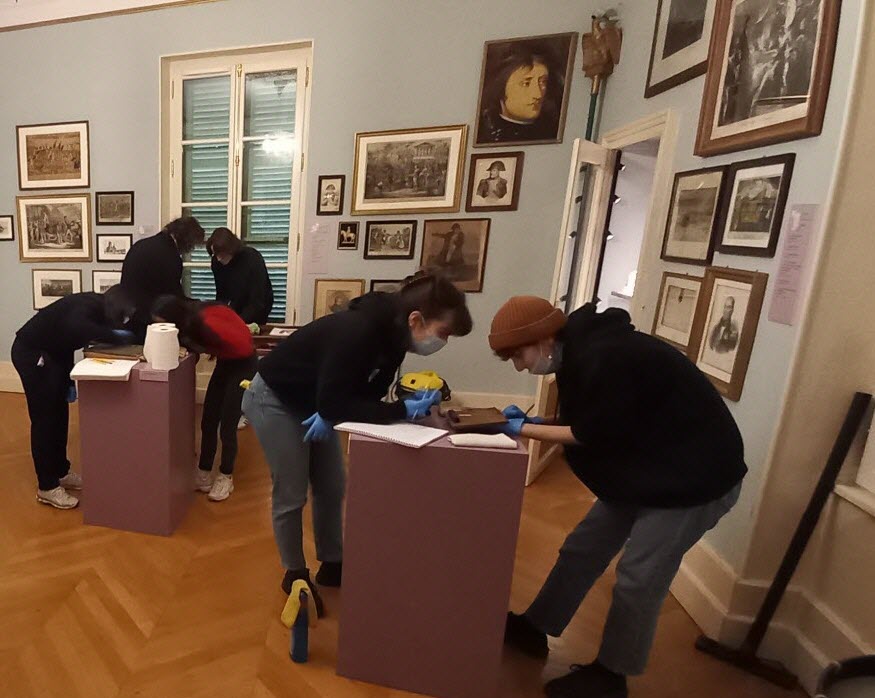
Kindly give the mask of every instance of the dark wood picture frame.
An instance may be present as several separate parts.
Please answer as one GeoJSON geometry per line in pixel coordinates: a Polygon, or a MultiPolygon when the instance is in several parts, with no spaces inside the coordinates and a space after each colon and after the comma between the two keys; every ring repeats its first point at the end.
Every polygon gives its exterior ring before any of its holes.
{"type": "Polygon", "coordinates": [[[774,258],[782,226],[795,162],[795,153],[779,155],[734,163],[730,166],[725,185],[723,205],[717,227],[716,248],[719,252],[726,254],[774,258]],[[730,221],[734,202],[733,193],[736,180],[740,172],[770,165],[783,165],[780,186],[774,210],[772,223],[767,247],[760,247],[728,244],[724,242],[726,228],[730,221]]]}
{"type": "Polygon", "coordinates": [[[395,284],[399,286],[404,283],[404,279],[374,279],[369,282],[369,292],[376,292],[376,284],[395,284]]]}
{"type": "Polygon", "coordinates": [[[363,247],[364,259],[369,260],[410,260],[414,258],[416,246],[418,221],[413,219],[402,219],[400,220],[381,220],[367,221],[365,228],[365,233],[363,247]],[[370,235],[372,227],[381,225],[395,225],[404,226],[406,225],[411,227],[411,237],[409,250],[399,254],[374,254],[370,252],[370,235]]]}
{"type": "MultiPolygon", "coordinates": [[[[482,241],[482,256],[478,260],[478,269],[476,283],[468,284],[464,282],[458,282],[452,278],[452,274],[444,271],[444,275],[456,285],[458,289],[466,293],[482,293],[485,277],[485,270],[487,262],[489,245],[489,237],[491,226],[491,218],[485,217],[483,218],[462,218],[428,219],[424,222],[423,231],[423,240],[420,252],[420,270],[436,270],[426,264],[427,245],[430,227],[440,225],[452,228],[452,224],[473,223],[485,225],[482,241]]],[[[436,271],[441,271],[442,267],[437,267],[436,271]]]]}
{"type": "Polygon", "coordinates": [[[715,16],[706,78],[694,154],[705,157],[816,136],[821,133],[829,94],[838,30],[841,0],[822,0],[823,7],[808,96],[808,107],[805,116],[770,125],[754,126],[741,132],[720,137],[712,135],[715,115],[720,107],[724,57],[728,54],[726,43],[730,40],[733,0],[718,0],[715,16]]]}
{"type": "Polygon", "coordinates": [[[102,238],[109,237],[123,237],[129,239],[128,252],[133,245],[133,234],[127,233],[108,233],[104,234],[99,234],[95,235],[95,241],[96,261],[100,263],[122,263],[124,260],[116,259],[106,259],[101,256],[101,244],[102,238]]]}
{"type": "MultiPolygon", "coordinates": [[[[662,93],[687,82],[706,73],[708,64],[708,53],[706,49],[704,59],[658,82],[652,82],[661,21],[664,9],[673,0],[658,0],[652,43],[644,94],[644,98],[650,98],[662,93]]],[[[710,44],[712,33],[707,21],[708,13],[707,4],[716,2],[716,0],[707,0],[705,14],[706,20],[702,38],[698,41],[710,44]]]]}
{"type": "Polygon", "coordinates": [[[360,227],[358,221],[342,221],[338,223],[337,242],[337,249],[343,251],[357,251],[358,249],[360,237],[360,227]],[[355,237],[355,244],[352,245],[342,242],[342,229],[346,226],[350,226],[354,229],[355,237]]]}
{"type": "Polygon", "coordinates": [[[726,195],[728,166],[716,166],[678,172],[675,175],[671,195],[668,215],[666,221],[660,257],[664,260],[679,263],[706,266],[712,262],[715,246],[715,234],[718,229],[722,208],[726,195]],[[701,259],[668,254],[668,248],[675,210],[677,193],[682,179],[704,174],[721,173],[721,180],[713,215],[707,252],[705,258],[701,259]]]}
{"type": "Polygon", "coordinates": [[[5,214],[0,216],[0,218],[4,219],[8,218],[10,222],[10,233],[9,237],[0,237],[0,242],[11,242],[15,240],[15,218],[13,214],[5,214]]]}
{"type": "Polygon", "coordinates": [[[92,242],[93,212],[90,192],[72,192],[68,194],[29,194],[16,197],[16,207],[19,214],[19,225],[25,228],[19,230],[19,261],[24,262],[35,262],[39,263],[48,262],[92,262],[94,255],[92,242]],[[57,250],[55,256],[42,256],[29,250],[29,221],[26,214],[28,202],[33,203],[52,201],[58,199],[80,199],[82,206],[82,253],[65,254],[63,249],[57,250]]]}
{"type": "Polygon", "coordinates": [[[692,330],[688,352],[688,356],[708,377],[722,395],[733,401],[738,401],[742,394],[745,379],[752,353],[768,281],[768,274],[758,272],[726,268],[710,267],[706,269],[692,330]],[[741,325],[735,359],[729,381],[725,381],[708,372],[707,368],[700,366],[700,355],[703,342],[707,341],[707,322],[710,312],[717,279],[724,279],[750,285],[750,293],[744,318],[741,325]]]}
{"type": "Polygon", "coordinates": [[[135,218],[135,191],[102,191],[100,192],[95,192],[95,225],[100,226],[129,226],[134,224],[135,218]],[[129,220],[123,221],[102,220],[100,214],[100,197],[108,195],[123,196],[128,196],[130,200],[130,216],[129,220]]]}
{"type": "MultiPolygon", "coordinates": [[[[16,157],[18,169],[19,190],[26,191],[72,189],[82,189],[90,187],[90,126],[88,120],[79,120],[77,121],[16,125],[16,157]],[[28,129],[71,126],[84,127],[84,143],[80,143],[80,166],[84,155],[85,164],[82,168],[81,182],[72,184],[68,182],[60,182],[56,184],[45,186],[36,185],[30,182],[29,178],[25,178],[25,173],[22,168],[21,150],[22,146],[22,132],[28,129]]],[[[28,134],[24,134],[25,139],[28,134]]]]}
{"type": "Polygon", "coordinates": [[[466,212],[476,213],[483,212],[491,212],[514,211],[518,210],[520,192],[525,154],[523,151],[507,151],[509,152],[481,153],[474,153],[470,156],[467,194],[465,208],[466,212]],[[512,182],[511,200],[510,204],[489,206],[474,206],[473,199],[475,187],[480,184],[475,182],[476,174],[476,163],[485,160],[512,159],[516,159],[513,184],[512,182]]]}
{"type": "Polygon", "coordinates": [[[346,180],[346,176],[342,174],[335,175],[321,175],[318,177],[317,196],[317,215],[324,216],[339,216],[343,215],[345,199],[346,180]],[[322,201],[322,190],[323,182],[327,180],[340,180],[340,189],[338,211],[327,211],[323,210],[322,201]]]}
{"type": "Polygon", "coordinates": [[[651,334],[681,351],[686,354],[692,338],[698,306],[698,302],[701,297],[703,281],[702,277],[694,276],[677,272],[668,271],[664,271],[660,285],[659,293],[657,301],[657,306],[652,325],[651,334]],[[661,325],[660,320],[664,306],[664,292],[670,278],[680,279],[690,283],[694,283],[698,286],[697,293],[696,305],[693,310],[693,314],[691,321],[690,333],[686,343],[679,342],[657,332],[661,325]]]}

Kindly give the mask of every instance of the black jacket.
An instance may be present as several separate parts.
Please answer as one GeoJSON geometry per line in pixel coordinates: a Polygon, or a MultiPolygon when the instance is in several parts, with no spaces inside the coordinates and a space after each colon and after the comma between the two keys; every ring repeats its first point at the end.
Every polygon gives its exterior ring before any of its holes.
{"type": "Polygon", "coordinates": [[[572,314],[560,337],[563,343],[562,363],[557,375],[561,423],[570,426],[579,445],[565,447],[567,459],[576,475],[598,497],[606,502],[664,508],[696,506],[717,499],[738,484],[747,472],[741,435],[722,397],[706,377],[686,356],[662,341],[634,330],[627,312],[614,308],[598,315],[590,303],[572,314]]]}
{"type": "Polygon", "coordinates": [[[295,415],[303,419],[316,412],[329,422],[355,421],[377,423],[388,423],[405,419],[405,408],[402,402],[389,404],[381,401],[388,391],[409,346],[409,328],[400,319],[400,312],[394,297],[388,294],[373,293],[354,300],[347,311],[329,315],[312,322],[281,342],[271,353],[260,361],[258,372],[267,384],[295,415]]]}
{"type": "Polygon", "coordinates": [[[135,325],[144,327],[151,321],[150,312],[152,304],[161,295],[184,295],[181,283],[183,268],[182,258],[174,241],[168,232],[160,232],[155,235],[136,242],[128,252],[123,263],[121,284],[131,295],[137,309],[134,319],[135,325]]]}
{"type": "Polygon", "coordinates": [[[263,324],[267,322],[274,302],[273,290],[263,257],[256,249],[244,246],[225,266],[213,258],[211,266],[215,280],[217,300],[229,305],[247,324],[252,323],[263,324]]]}
{"type": "Polygon", "coordinates": [[[92,342],[112,342],[116,339],[112,333],[113,326],[105,313],[104,297],[98,293],[85,292],[63,297],[41,310],[16,332],[18,340],[30,348],[46,353],[60,360],[71,360],[73,352],[84,347],[92,342]]]}

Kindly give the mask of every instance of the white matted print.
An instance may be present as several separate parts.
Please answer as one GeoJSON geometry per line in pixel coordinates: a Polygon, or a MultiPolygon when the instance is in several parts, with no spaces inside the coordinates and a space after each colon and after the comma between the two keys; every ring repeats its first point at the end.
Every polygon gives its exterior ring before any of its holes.
{"type": "Polygon", "coordinates": [[[717,0],[659,0],[650,64],[645,97],[651,97],[683,83],[705,72],[717,0]]]}
{"type": "Polygon", "coordinates": [[[704,338],[701,344],[696,362],[700,369],[706,373],[728,383],[731,379],[740,343],[741,334],[751,295],[751,284],[718,277],[715,281],[706,317],[704,338]]]}
{"type": "Polygon", "coordinates": [[[114,271],[92,270],[92,290],[96,293],[104,293],[113,286],[120,283],[121,279],[121,271],[114,271]]]}
{"type": "Polygon", "coordinates": [[[89,187],[90,182],[89,142],[88,121],[17,126],[19,185],[21,190],[89,187]]]}
{"type": "Polygon", "coordinates": [[[97,258],[97,262],[122,262],[132,245],[132,234],[105,234],[96,236],[97,258]]]}
{"type": "Polygon", "coordinates": [[[313,320],[329,315],[345,311],[352,300],[364,294],[365,288],[365,283],[363,279],[316,279],[314,289],[314,301],[313,320]]]}
{"type": "Polygon", "coordinates": [[[702,279],[685,275],[664,272],[657,311],[654,321],[653,334],[685,351],[689,344],[702,283],[702,279]]]}
{"type": "Polygon", "coordinates": [[[466,203],[466,211],[472,212],[501,211],[513,211],[517,209],[521,182],[524,153],[520,151],[488,155],[476,154],[471,156],[468,192],[466,203]]]}
{"type": "Polygon", "coordinates": [[[18,212],[20,225],[19,248],[21,261],[91,261],[91,217],[90,196],[86,193],[65,195],[17,196],[18,212]]]}
{"type": "Polygon", "coordinates": [[[32,273],[33,293],[33,306],[35,310],[39,310],[66,296],[81,292],[81,285],[82,281],[81,270],[63,270],[59,269],[47,270],[33,269],[32,273]]]}
{"type": "Polygon", "coordinates": [[[673,261],[697,264],[708,264],[713,256],[713,233],[722,200],[726,167],[718,167],[699,170],[676,173],[670,210],[663,245],[662,258],[673,261]]]}

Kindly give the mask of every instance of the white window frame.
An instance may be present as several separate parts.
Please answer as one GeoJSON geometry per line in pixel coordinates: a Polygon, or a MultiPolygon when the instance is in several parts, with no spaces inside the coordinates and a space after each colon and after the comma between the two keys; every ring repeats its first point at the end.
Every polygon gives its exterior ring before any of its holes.
{"type": "MultiPolygon", "coordinates": [[[[237,235],[241,234],[242,213],[245,203],[284,204],[287,200],[242,201],[243,157],[243,142],[258,138],[243,136],[245,80],[249,74],[283,70],[296,70],[298,79],[296,98],[294,148],[292,167],[292,194],[290,202],[290,228],[288,232],[288,265],[269,263],[268,268],[287,268],[286,309],[286,322],[295,324],[300,316],[300,281],[302,273],[301,245],[304,221],[306,147],[310,104],[312,48],[311,43],[243,48],[224,51],[161,57],[161,107],[162,149],[160,181],[162,225],[181,215],[183,206],[188,204],[182,201],[182,175],[183,139],[183,84],[185,80],[222,75],[231,76],[229,139],[215,139],[215,143],[229,141],[229,170],[228,193],[226,202],[191,202],[193,207],[226,206],[228,211],[228,227],[237,235]]],[[[208,264],[185,262],[186,268],[208,268],[208,264]]]]}

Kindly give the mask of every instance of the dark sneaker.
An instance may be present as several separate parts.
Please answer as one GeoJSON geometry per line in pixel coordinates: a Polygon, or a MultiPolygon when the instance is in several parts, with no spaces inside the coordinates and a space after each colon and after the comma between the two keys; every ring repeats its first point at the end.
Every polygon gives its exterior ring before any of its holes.
{"type": "Polygon", "coordinates": [[[299,579],[305,580],[310,587],[312,600],[317,614],[317,618],[324,618],[324,605],[316,587],[310,579],[310,574],[307,568],[302,570],[287,570],[282,581],[281,586],[285,594],[289,595],[291,592],[292,584],[299,579]]]}
{"type": "Polygon", "coordinates": [[[340,587],[342,578],[342,562],[323,562],[315,578],[316,583],[322,586],[329,587],[340,587]]]}
{"type": "Polygon", "coordinates": [[[540,659],[546,658],[549,651],[546,634],[539,631],[529,620],[525,615],[519,615],[512,613],[508,613],[505,634],[505,643],[529,656],[540,659]]]}
{"type": "Polygon", "coordinates": [[[572,665],[570,673],[549,682],[545,685],[545,692],[548,698],[627,698],[628,693],[626,677],[609,671],[598,662],[587,665],[572,665]]]}

